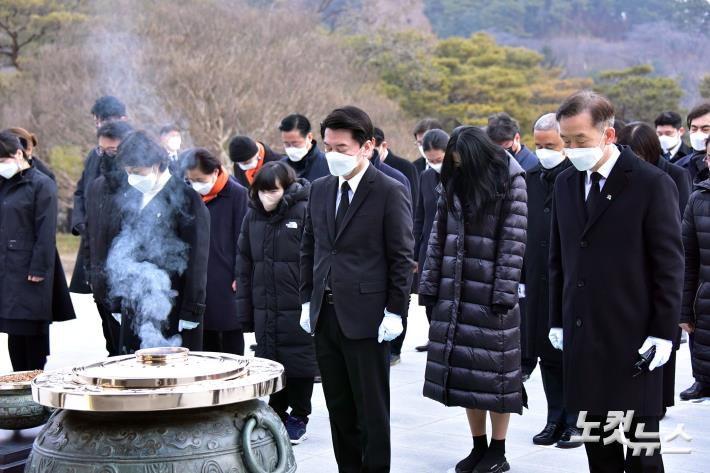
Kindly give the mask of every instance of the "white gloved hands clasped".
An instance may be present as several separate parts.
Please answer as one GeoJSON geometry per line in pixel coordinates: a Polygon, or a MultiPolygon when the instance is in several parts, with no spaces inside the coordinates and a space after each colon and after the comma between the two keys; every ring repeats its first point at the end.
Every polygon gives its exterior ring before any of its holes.
{"type": "Polygon", "coordinates": [[[310,319],[310,302],[302,304],[301,314],[299,323],[302,329],[308,333],[311,334],[310,319]]]}
{"type": "Polygon", "coordinates": [[[403,331],[403,325],[401,316],[385,311],[385,315],[378,331],[378,342],[381,343],[384,341],[389,342],[398,337],[403,331]]]}
{"type": "Polygon", "coordinates": [[[563,350],[563,329],[554,327],[550,329],[548,336],[550,342],[554,348],[559,350],[563,350]]]}
{"type": "Polygon", "coordinates": [[[648,336],[641,347],[638,351],[639,354],[642,354],[649,350],[652,346],[656,346],[656,351],[654,357],[649,364],[648,369],[651,371],[658,367],[663,366],[669,359],[673,350],[673,343],[669,340],[648,336]]]}
{"type": "Polygon", "coordinates": [[[179,332],[182,332],[184,330],[191,330],[196,328],[199,326],[199,322],[196,322],[184,320],[179,320],[178,329],[179,332]]]}

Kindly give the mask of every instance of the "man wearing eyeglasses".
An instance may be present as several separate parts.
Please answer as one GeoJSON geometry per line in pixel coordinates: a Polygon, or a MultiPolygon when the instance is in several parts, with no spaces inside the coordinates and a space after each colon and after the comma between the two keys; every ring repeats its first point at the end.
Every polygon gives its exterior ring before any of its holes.
{"type": "Polygon", "coordinates": [[[82,265],[101,318],[106,347],[109,357],[118,355],[118,339],[120,332],[120,320],[115,320],[106,304],[108,294],[104,266],[107,255],[113,241],[111,227],[116,221],[116,216],[105,209],[110,208],[109,202],[127,186],[127,174],[116,162],[119,144],[134,130],[126,121],[112,121],[101,126],[97,132],[98,145],[93,152],[98,175],[89,185],[85,201],[85,225],[82,232],[82,246],[79,252],[83,254],[82,265]]]}

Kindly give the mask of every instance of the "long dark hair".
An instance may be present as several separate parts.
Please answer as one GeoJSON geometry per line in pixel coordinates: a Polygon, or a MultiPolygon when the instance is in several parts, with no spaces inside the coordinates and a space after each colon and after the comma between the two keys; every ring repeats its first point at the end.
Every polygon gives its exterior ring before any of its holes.
{"type": "Polygon", "coordinates": [[[622,129],[617,137],[617,144],[630,146],[633,152],[639,157],[646,161],[655,165],[663,153],[658,136],[653,128],[649,125],[642,122],[634,122],[629,124],[622,129]]]}
{"type": "Polygon", "coordinates": [[[489,203],[500,198],[507,191],[508,183],[508,157],[501,147],[493,143],[484,131],[477,127],[471,126],[461,126],[454,131],[447,145],[441,173],[441,179],[447,195],[447,206],[452,205],[454,195],[458,196],[464,206],[468,207],[468,212],[481,216],[481,210],[489,203]]]}

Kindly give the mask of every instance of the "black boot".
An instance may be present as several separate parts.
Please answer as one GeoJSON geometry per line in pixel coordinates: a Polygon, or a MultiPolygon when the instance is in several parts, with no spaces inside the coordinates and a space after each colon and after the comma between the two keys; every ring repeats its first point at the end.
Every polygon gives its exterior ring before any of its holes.
{"type": "Polygon", "coordinates": [[[474,447],[469,455],[458,463],[455,468],[455,473],[471,473],[476,466],[481,461],[488,448],[487,437],[485,434],[480,436],[474,436],[473,439],[474,447]]]}
{"type": "Polygon", "coordinates": [[[505,457],[505,439],[500,440],[492,439],[489,447],[483,458],[478,464],[473,471],[473,473],[501,473],[510,470],[510,467],[505,457]]]}
{"type": "Polygon", "coordinates": [[[553,445],[559,440],[562,433],[562,427],[556,423],[552,422],[548,422],[543,430],[532,438],[535,445],[553,445]]]}
{"type": "Polygon", "coordinates": [[[680,400],[694,400],[699,399],[710,396],[710,389],[706,388],[702,383],[696,381],[691,387],[680,393],[680,400]]]}

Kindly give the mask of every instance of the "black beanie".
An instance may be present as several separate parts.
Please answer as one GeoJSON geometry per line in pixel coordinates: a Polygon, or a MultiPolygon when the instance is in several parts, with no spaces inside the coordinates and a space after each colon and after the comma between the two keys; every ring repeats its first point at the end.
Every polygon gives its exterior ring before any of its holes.
{"type": "Polygon", "coordinates": [[[229,156],[231,161],[236,162],[245,162],[255,157],[258,151],[257,144],[250,138],[246,136],[236,136],[230,141],[229,148],[229,156]]]}

